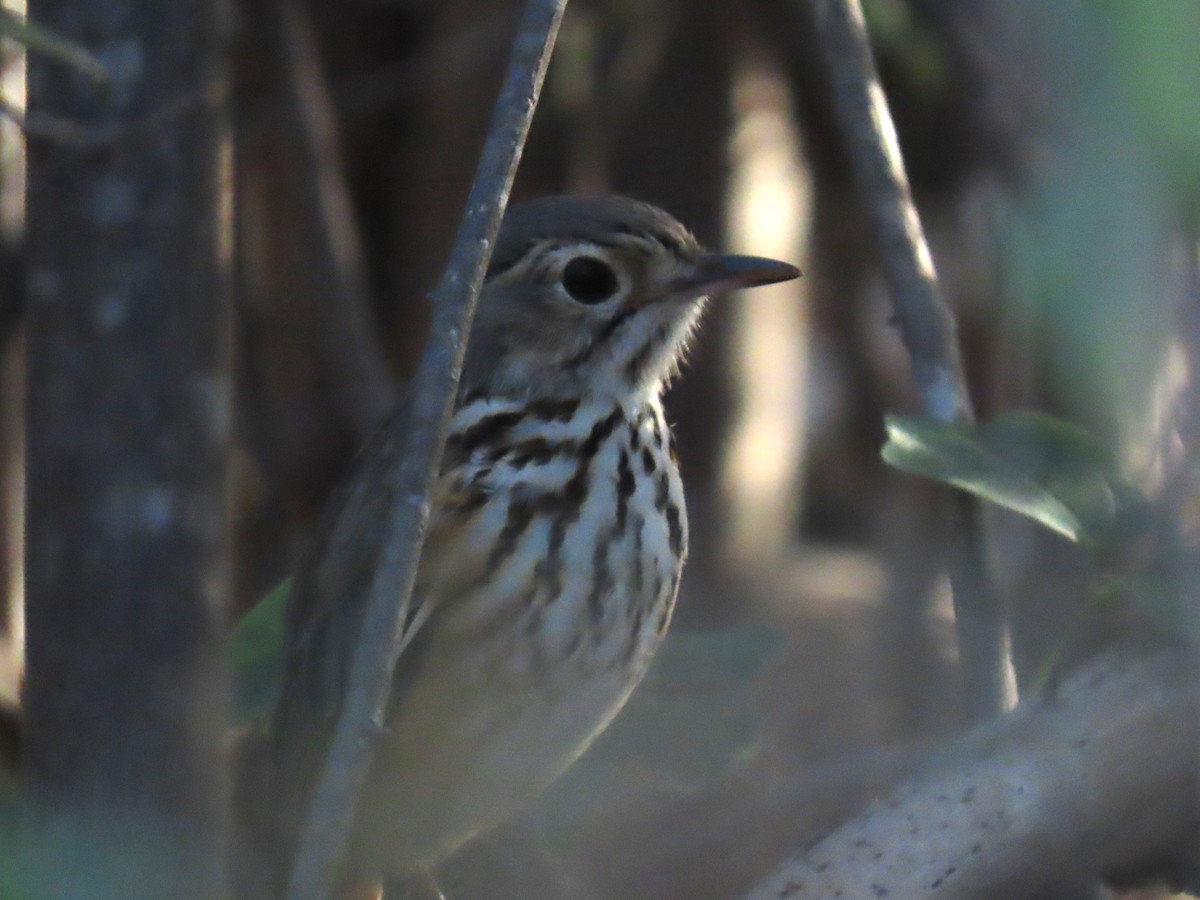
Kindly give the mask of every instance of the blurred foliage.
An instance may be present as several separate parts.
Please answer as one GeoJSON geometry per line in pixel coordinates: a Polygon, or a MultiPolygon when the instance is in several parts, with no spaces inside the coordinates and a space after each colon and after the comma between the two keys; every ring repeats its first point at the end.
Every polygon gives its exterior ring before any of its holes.
{"type": "Polygon", "coordinates": [[[904,79],[906,91],[920,95],[925,103],[941,102],[953,89],[945,49],[904,0],[864,0],[863,9],[872,42],[888,52],[888,60],[895,63],[899,70],[895,73],[904,79]]]}
{"type": "Polygon", "coordinates": [[[231,707],[231,725],[246,726],[268,715],[273,709],[282,687],[286,608],[291,582],[289,578],[275,588],[242,618],[231,636],[228,655],[233,685],[233,697],[231,707]]]}
{"type": "Polygon", "coordinates": [[[109,807],[87,814],[47,819],[30,802],[22,803],[7,795],[0,799],[0,900],[58,900],[87,897],[91,900],[120,900],[124,898],[158,896],[157,890],[175,882],[171,866],[181,858],[188,843],[186,823],[153,822],[148,815],[109,807]]]}
{"type": "Polygon", "coordinates": [[[1082,429],[1064,420],[1038,413],[1009,412],[984,425],[948,424],[921,417],[887,417],[888,441],[882,452],[885,461],[901,470],[933,478],[1028,517],[1071,540],[1096,548],[1111,547],[1145,533],[1150,520],[1150,503],[1123,477],[1112,450],[1082,429]]]}
{"type": "Polygon", "coordinates": [[[1200,197],[1200,21],[1200,5],[1192,0],[1157,0],[1153,3],[1129,3],[1124,0],[1096,0],[1095,5],[1111,23],[1113,71],[1121,92],[1126,96],[1136,129],[1164,169],[1167,185],[1178,201],[1194,207],[1200,197]]]}
{"type": "Polygon", "coordinates": [[[1167,635],[1194,638],[1200,634],[1193,589],[1200,564],[1196,555],[1144,494],[1123,475],[1113,449],[1074,424],[1040,413],[1010,412],[982,425],[947,424],[920,417],[888,417],[888,440],[882,451],[884,460],[899,469],[947,484],[1028,518],[1085,548],[1095,573],[1088,603],[1105,603],[1127,599],[1138,603],[1167,635]]]}
{"type": "Polygon", "coordinates": [[[1200,7],[1190,1],[1138,4],[1076,0],[1050,5],[1021,0],[1017,5],[1031,19],[1027,30],[1042,42],[1020,49],[1047,79],[1036,91],[1049,119],[1031,182],[1000,219],[1008,296],[1026,315],[1038,356],[1056,389],[1056,399],[1091,423],[1135,441],[1146,432],[1151,391],[1174,327],[1179,298],[1167,279],[1167,256],[1181,221],[1194,221],[1200,165],[1200,7]]]}

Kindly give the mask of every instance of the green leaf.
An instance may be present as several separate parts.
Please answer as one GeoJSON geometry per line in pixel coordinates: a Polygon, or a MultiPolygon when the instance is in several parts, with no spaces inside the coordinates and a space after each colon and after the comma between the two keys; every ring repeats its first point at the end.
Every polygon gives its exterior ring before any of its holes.
{"type": "Polygon", "coordinates": [[[274,707],[282,685],[286,606],[291,586],[291,579],[280,584],[243,617],[234,630],[229,646],[229,661],[233,683],[232,724],[237,727],[247,725],[269,713],[274,707]]]}
{"type": "Polygon", "coordinates": [[[39,53],[77,70],[98,84],[108,83],[108,74],[103,64],[93,55],[82,47],[22,19],[10,11],[0,8],[0,36],[11,39],[24,46],[28,51],[39,53]]]}
{"type": "Polygon", "coordinates": [[[1095,546],[1115,545],[1143,531],[1149,522],[1149,506],[1138,490],[1123,477],[1112,451],[1085,431],[1069,422],[1039,413],[1017,412],[1002,414],[989,424],[972,426],[942,423],[923,417],[888,417],[888,441],[883,450],[883,460],[900,469],[946,483],[1030,518],[1073,541],[1095,546]]]}

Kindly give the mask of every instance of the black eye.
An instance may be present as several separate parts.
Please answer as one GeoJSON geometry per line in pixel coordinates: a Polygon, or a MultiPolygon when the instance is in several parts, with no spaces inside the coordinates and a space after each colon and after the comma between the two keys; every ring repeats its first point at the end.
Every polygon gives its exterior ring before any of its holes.
{"type": "Polygon", "coordinates": [[[611,267],[604,262],[593,257],[581,256],[568,261],[562,272],[561,281],[568,294],[578,302],[586,304],[598,304],[608,299],[618,291],[619,284],[616,274],[611,267]]]}

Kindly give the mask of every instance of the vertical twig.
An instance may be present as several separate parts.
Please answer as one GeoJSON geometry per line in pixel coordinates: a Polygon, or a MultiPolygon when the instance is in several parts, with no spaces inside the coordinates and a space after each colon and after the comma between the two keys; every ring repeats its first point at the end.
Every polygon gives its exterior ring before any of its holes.
{"type": "Polygon", "coordinates": [[[529,0],[516,36],[511,62],[498,100],[462,222],[444,277],[432,297],[434,310],[428,343],[414,383],[411,425],[406,449],[396,474],[391,516],[384,536],[380,563],[373,575],[362,630],[351,661],[347,691],[327,759],[304,826],[287,895],[294,900],[314,900],[328,895],[340,865],[359,793],[366,776],[382,712],[389,698],[401,624],[408,608],[429,513],[431,485],[441,457],[477,299],[567,0],[529,0]]]}
{"type": "MultiPolygon", "coordinates": [[[[940,293],[934,265],[910,191],[893,122],[879,80],[859,0],[817,0],[812,4],[824,61],[832,86],[836,110],[848,151],[879,242],[883,269],[892,294],[894,314],[928,415],[943,422],[972,422],[973,414],[958,349],[954,316],[940,293]]],[[[969,712],[985,716],[1000,710],[1003,702],[1004,620],[1001,604],[986,574],[979,503],[957,493],[951,500],[951,549],[950,570],[959,645],[966,681],[969,712]]]]}
{"type": "Polygon", "coordinates": [[[300,199],[309,221],[305,224],[315,232],[314,267],[325,287],[325,296],[318,297],[318,347],[335,378],[336,400],[350,415],[361,445],[396,400],[396,392],[372,323],[372,308],[362,249],[340,151],[332,102],[320,63],[315,37],[305,5],[290,0],[274,0],[268,8],[273,40],[279,47],[287,95],[290,132],[295,138],[303,170],[296,182],[302,192],[300,199]]]}

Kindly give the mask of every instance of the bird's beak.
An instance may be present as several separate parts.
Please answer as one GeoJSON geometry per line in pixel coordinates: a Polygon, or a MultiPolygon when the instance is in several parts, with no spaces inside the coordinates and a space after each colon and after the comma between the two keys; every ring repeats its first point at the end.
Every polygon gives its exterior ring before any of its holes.
{"type": "Polygon", "coordinates": [[[782,282],[798,278],[802,273],[793,265],[767,258],[736,255],[705,254],[688,270],[680,273],[670,284],[669,292],[676,296],[696,297],[710,295],[782,282]]]}

